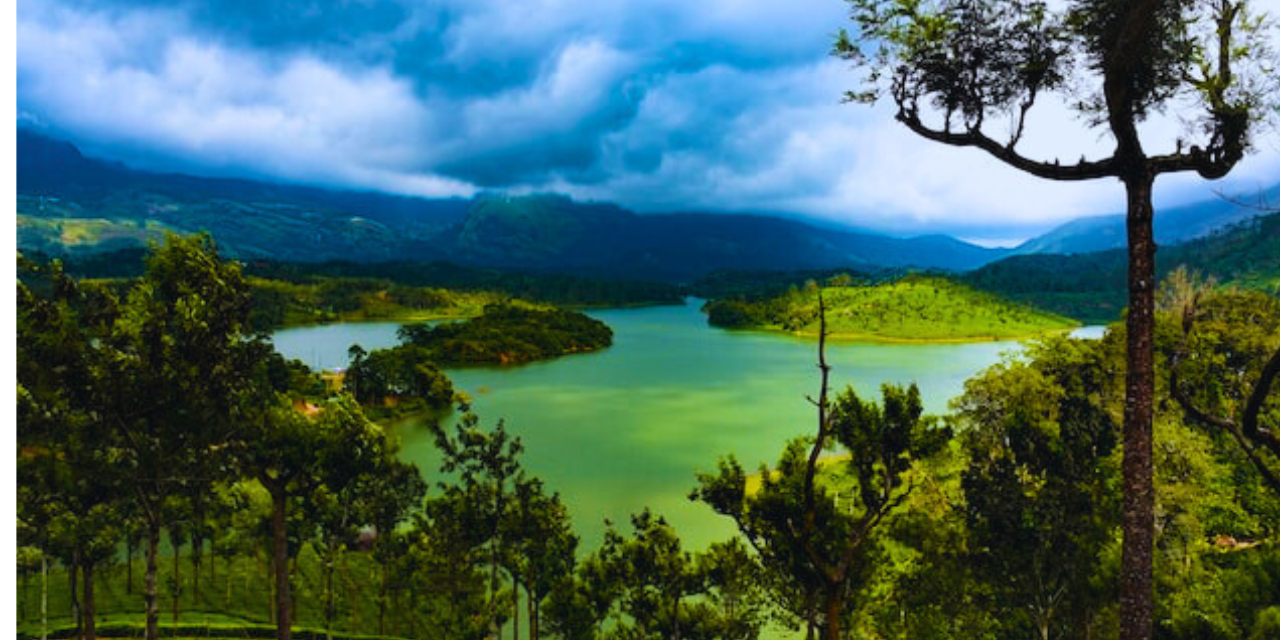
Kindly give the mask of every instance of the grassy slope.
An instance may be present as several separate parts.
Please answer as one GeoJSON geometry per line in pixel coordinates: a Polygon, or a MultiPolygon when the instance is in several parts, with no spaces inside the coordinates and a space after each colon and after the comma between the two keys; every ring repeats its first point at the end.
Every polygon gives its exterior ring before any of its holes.
{"type": "MultiPolygon", "coordinates": [[[[1074,321],[1001,298],[943,278],[912,276],[893,282],[869,286],[837,287],[824,289],[829,334],[838,338],[864,338],[895,341],[957,341],[1019,338],[1046,332],[1064,330],[1077,326],[1074,321]]],[[[784,294],[781,313],[773,313],[773,322],[759,328],[816,336],[819,330],[817,295],[810,290],[784,294]]]]}

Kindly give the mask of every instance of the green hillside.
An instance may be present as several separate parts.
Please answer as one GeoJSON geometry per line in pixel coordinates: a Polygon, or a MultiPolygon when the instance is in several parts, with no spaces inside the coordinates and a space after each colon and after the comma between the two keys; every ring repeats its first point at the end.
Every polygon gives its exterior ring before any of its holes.
{"type": "MultiPolygon", "coordinates": [[[[871,285],[853,284],[826,287],[822,290],[827,310],[828,334],[837,338],[901,341],[957,341],[1010,339],[1073,328],[1078,324],[1072,320],[1002,298],[941,277],[912,275],[895,281],[871,285]]],[[[816,336],[819,330],[818,287],[812,285],[793,289],[776,297],[760,300],[733,299],[711,301],[704,307],[711,325],[726,328],[750,328],[791,332],[800,335],[816,336]]]]}
{"type": "MultiPolygon", "coordinates": [[[[964,275],[962,279],[972,286],[1087,322],[1108,322],[1118,319],[1127,302],[1127,257],[1124,249],[1072,255],[1031,255],[1006,258],[964,275]]],[[[1280,213],[1273,213],[1236,225],[1213,235],[1180,244],[1163,247],[1157,253],[1157,274],[1159,279],[1180,266],[1199,272],[1224,284],[1271,292],[1280,289],[1280,213]]]]}

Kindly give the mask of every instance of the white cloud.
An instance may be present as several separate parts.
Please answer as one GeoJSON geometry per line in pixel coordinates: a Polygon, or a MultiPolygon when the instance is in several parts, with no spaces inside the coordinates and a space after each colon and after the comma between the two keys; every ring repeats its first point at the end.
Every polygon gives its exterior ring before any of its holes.
{"type": "Polygon", "coordinates": [[[355,186],[407,186],[420,195],[471,194],[472,187],[440,176],[421,176],[413,169],[423,155],[419,144],[431,118],[405,81],[380,68],[345,69],[308,55],[291,55],[278,59],[190,38],[181,20],[170,14],[127,13],[119,16],[55,11],[18,22],[20,101],[38,109],[43,120],[55,122],[59,128],[106,145],[139,145],[155,155],[171,155],[180,161],[272,175],[288,179],[334,182],[355,186]]]}

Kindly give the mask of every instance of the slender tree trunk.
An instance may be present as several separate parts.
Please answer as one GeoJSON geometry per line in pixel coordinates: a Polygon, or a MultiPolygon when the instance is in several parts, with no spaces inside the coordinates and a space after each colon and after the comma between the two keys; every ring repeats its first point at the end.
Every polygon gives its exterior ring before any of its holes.
{"type": "Polygon", "coordinates": [[[126,585],[126,595],[132,595],[133,591],[133,583],[134,573],[133,560],[135,544],[131,534],[126,537],[127,578],[126,585]]]}
{"type": "Polygon", "coordinates": [[[538,627],[536,605],[536,597],[533,591],[526,589],[527,600],[526,611],[529,621],[529,640],[537,640],[539,632],[538,627]]]}
{"type": "Polygon", "coordinates": [[[323,575],[322,579],[324,594],[324,622],[327,640],[332,640],[332,628],[335,612],[333,582],[334,569],[333,564],[333,543],[331,539],[323,559],[323,575]]]}
{"type": "Polygon", "coordinates": [[[173,573],[172,577],[173,585],[171,593],[172,597],[171,606],[171,616],[172,622],[176,625],[178,621],[181,588],[180,565],[180,545],[173,543],[173,573]]]}
{"type": "Polygon", "coordinates": [[[513,640],[519,640],[520,634],[519,615],[520,595],[519,597],[520,587],[520,582],[518,577],[513,576],[513,603],[512,601],[513,640]]]}
{"type": "Polygon", "coordinates": [[[491,552],[490,563],[490,582],[489,586],[490,600],[490,636],[495,640],[499,640],[501,636],[501,628],[498,623],[498,615],[499,609],[496,597],[497,593],[498,577],[498,564],[497,562],[498,554],[495,537],[494,547],[491,552]]]}
{"type": "Polygon", "coordinates": [[[202,555],[203,539],[198,535],[193,535],[192,540],[192,553],[191,557],[192,563],[192,576],[193,580],[192,603],[198,603],[200,598],[200,574],[202,555]]]}
{"type": "Polygon", "coordinates": [[[275,569],[275,606],[277,630],[277,640],[290,640],[291,630],[289,573],[288,562],[288,547],[286,525],[287,496],[282,487],[272,491],[273,507],[272,525],[273,531],[273,557],[275,569]]]}
{"type": "Polygon", "coordinates": [[[265,562],[264,575],[264,579],[268,586],[269,597],[268,608],[268,618],[270,623],[275,625],[277,620],[277,613],[276,606],[277,598],[276,583],[274,577],[274,549],[272,552],[267,554],[265,562]]]}
{"type": "Polygon", "coordinates": [[[47,640],[48,636],[48,573],[47,558],[42,549],[41,556],[41,640],[47,640]]]}
{"type": "Polygon", "coordinates": [[[823,631],[823,640],[840,640],[841,636],[841,620],[843,603],[840,592],[841,590],[837,588],[832,588],[828,593],[825,599],[825,621],[826,625],[823,631]]]}
{"type": "Polygon", "coordinates": [[[82,629],[81,610],[78,595],[78,577],[79,557],[79,553],[74,553],[72,562],[67,563],[67,571],[69,583],[70,609],[71,619],[78,637],[82,629]]]}
{"type": "Polygon", "coordinates": [[[1122,465],[1123,505],[1122,527],[1123,537],[1120,583],[1120,639],[1125,640],[1151,640],[1153,599],[1152,560],[1154,537],[1154,494],[1152,472],[1152,431],[1154,384],[1153,361],[1155,266],[1155,246],[1152,229],[1153,215],[1151,200],[1152,178],[1146,174],[1125,180],[1128,199],[1127,223],[1129,258],[1128,282],[1129,300],[1127,323],[1127,362],[1122,465]]]}
{"type": "Polygon", "coordinates": [[[381,575],[378,599],[378,623],[379,635],[386,635],[385,624],[386,603],[389,583],[389,572],[385,563],[380,563],[381,575]]]}
{"type": "Polygon", "coordinates": [[[230,608],[232,599],[233,571],[234,556],[229,556],[224,570],[226,586],[224,606],[228,609],[230,608]]]}
{"type": "MultiPolygon", "coordinates": [[[[350,590],[353,586],[350,574],[350,568],[347,560],[347,556],[345,553],[339,557],[339,573],[345,586],[350,590]]],[[[361,627],[360,608],[353,600],[349,608],[349,631],[359,631],[361,627]]]]}
{"type": "Polygon", "coordinates": [[[158,563],[158,556],[160,541],[160,526],[158,521],[148,522],[148,536],[147,545],[146,568],[144,583],[144,596],[146,612],[146,640],[158,640],[159,599],[157,585],[158,563]]]}
{"type": "Polygon", "coordinates": [[[85,562],[83,569],[83,604],[82,613],[84,622],[82,636],[86,640],[96,640],[95,607],[94,582],[94,562],[85,562]]]}

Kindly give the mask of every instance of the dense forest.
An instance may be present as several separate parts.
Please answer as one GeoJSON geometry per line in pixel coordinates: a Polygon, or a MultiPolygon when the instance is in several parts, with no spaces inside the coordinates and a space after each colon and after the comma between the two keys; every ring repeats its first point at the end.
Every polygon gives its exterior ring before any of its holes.
{"type": "MultiPolygon", "coordinates": [[[[281,359],[250,328],[252,286],[238,265],[221,260],[208,238],[171,239],[149,257],[145,273],[125,289],[70,277],[58,265],[28,265],[18,290],[18,438],[19,636],[128,636],[485,638],[501,635],[568,638],[756,638],[781,633],[893,638],[1115,638],[1119,546],[1118,423],[1123,404],[1124,334],[1117,324],[1100,341],[1048,336],[970,380],[945,416],[925,416],[915,386],[885,385],[878,395],[828,387],[821,339],[816,428],[801,426],[773,465],[750,471],[731,457],[690,483],[690,497],[732,521],[741,535],[703,549],[687,549],[661,514],[646,510],[612,526],[599,548],[581,548],[570,515],[558,495],[521,465],[525,444],[500,421],[485,424],[463,404],[453,426],[433,425],[439,469],[420,469],[399,459],[395,433],[367,418],[355,389],[331,389],[300,364],[281,359]]],[[[1156,439],[1158,638],[1266,640],[1280,635],[1280,449],[1275,443],[1280,401],[1267,391],[1280,363],[1280,299],[1265,294],[1217,287],[1178,270],[1162,286],[1157,337],[1159,396],[1156,439]]],[[[445,398],[447,378],[390,381],[398,394],[445,398]]],[[[467,331],[406,330],[406,344],[428,350],[467,331]]],[[[500,306],[473,327],[543,311],[500,306]]]]}
{"type": "Polygon", "coordinates": [[[782,294],[765,298],[733,298],[713,300],[704,306],[710,325],[726,328],[772,329],[813,336],[818,334],[820,320],[832,336],[905,340],[949,340],[1014,338],[1074,327],[1075,323],[1067,319],[992,295],[943,277],[912,274],[897,279],[875,283],[854,280],[852,276],[842,274],[829,277],[822,288],[811,280],[804,288],[792,287],[782,294]],[[825,317],[820,306],[825,304],[825,317]]]}
{"type": "MultiPolygon", "coordinates": [[[[467,267],[444,263],[395,262],[379,263],[294,263],[258,260],[241,265],[252,289],[251,327],[264,331],[289,326],[345,321],[384,320],[460,319],[482,315],[485,306],[515,301],[569,308],[619,307],[682,303],[685,292],[677,285],[629,280],[604,280],[561,274],[546,274],[467,267]]],[[[141,248],[71,256],[60,260],[61,270],[77,279],[109,282],[121,289],[142,275],[150,250],[141,248]]],[[[23,254],[28,264],[48,266],[53,257],[40,253],[23,254]]]]}

